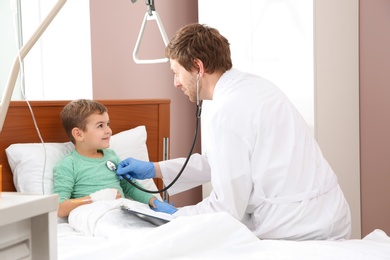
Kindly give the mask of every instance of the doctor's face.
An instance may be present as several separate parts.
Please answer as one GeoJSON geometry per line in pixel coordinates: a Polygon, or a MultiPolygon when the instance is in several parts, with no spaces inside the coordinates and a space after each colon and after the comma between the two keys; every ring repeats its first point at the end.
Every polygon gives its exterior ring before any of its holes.
{"type": "MultiPolygon", "coordinates": [[[[170,61],[171,67],[171,69],[174,74],[174,86],[181,89],[184,93],[186,95],[189,97],[190,101],[195,102],[196,102],[197,98],[196,81],[197,73],[196,71],[190,72],[189,72],[177,62],[176,61],[171,59],[170,61]]],[[[199,93],[200,91],[200,85],[199,87],[199,93]]]]}

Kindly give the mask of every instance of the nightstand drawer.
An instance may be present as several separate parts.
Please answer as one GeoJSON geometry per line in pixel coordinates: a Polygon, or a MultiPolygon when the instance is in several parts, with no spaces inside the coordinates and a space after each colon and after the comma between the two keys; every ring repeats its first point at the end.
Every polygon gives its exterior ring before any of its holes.
{"type": "Polygon", "coordinates": [[[26,219],[21,221],[10,224],[6,226],[0,226],[0,234],[2,234],[0,237],[0,259],[31,259],[31,223],[30,219],[26,219]]]}

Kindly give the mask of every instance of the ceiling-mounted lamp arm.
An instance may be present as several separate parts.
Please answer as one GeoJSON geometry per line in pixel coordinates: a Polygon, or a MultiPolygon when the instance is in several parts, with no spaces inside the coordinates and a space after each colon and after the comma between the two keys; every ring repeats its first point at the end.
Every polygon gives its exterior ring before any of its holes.
{"type": "Polygon", "coordinates": [[[138,54],[140,43],[141,43],[146,24],[149,20],[155,20],[158,26],[161,35],[165,46],[167,46],[169,42],[169,41],[160,18],[157,12],[156,10],[155,12],[154,0],[145,0],[146,2],[147,8],[147,12],[144,17],[138,37],[135,46],[133,53],[133,59],[135,63],[140,64],[147,64],[162,63],[170,61],[166,57],[157,59],[145,59],[143,60],[138,58],[138,54]]]}

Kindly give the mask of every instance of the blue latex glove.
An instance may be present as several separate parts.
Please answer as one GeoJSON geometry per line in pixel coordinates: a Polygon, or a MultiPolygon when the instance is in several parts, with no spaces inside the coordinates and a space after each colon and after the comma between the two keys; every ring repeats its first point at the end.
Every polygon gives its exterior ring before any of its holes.
{"type": "Polygon", "coordinates": [[[155,172],[154,165],[152,162],[148,162],[139,160],[132,158],[128,158],[119,163],[117,168],[116,173],[119,177],[121,180],[123,177],[123,175],[132,180],[133,178],[140,179],[140,180],[153,178],[156,176],[155,172]]]}
{"type": "Polygon", "coordinates": [[[172,204],[165,202],[163,202],[155,198],[154,203],[156,207],[157,208],[149,207],[153,210],[157,212],[162,212],[166,213],[171,214],[175,213],[177,210],[172,204]]]}

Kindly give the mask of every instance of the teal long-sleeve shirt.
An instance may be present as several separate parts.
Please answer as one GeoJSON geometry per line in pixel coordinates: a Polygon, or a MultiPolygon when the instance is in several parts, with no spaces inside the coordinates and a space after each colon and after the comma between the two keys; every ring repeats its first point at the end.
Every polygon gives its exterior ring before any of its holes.
{"type": "Polygon", "coordinates": [[[54,193],[59,194],[59,203],[61,203],[65,200],[87,196],[97,191],[108,188],[115,188],[121,193],[122,197],[128,198],[147,204],[153,196],[134,187],[125,180],[119,180],[118,176],[106,166],[106,161],[111,161],[117,165],[120,161],[120,159],[114,151],[109,149],[103,149],[102,151],[104,156],[101,158],[89,158],[81,155],[75,150],[66,155],[53,169],[54,179],[54,193]]]}

